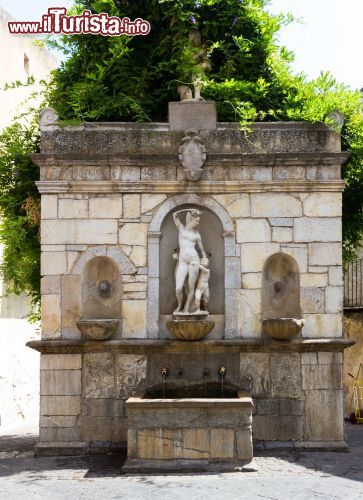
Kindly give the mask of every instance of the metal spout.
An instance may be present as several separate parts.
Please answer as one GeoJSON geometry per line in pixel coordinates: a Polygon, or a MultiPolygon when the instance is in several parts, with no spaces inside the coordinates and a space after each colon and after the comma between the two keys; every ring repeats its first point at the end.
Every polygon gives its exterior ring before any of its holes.
{"type": "Polygon", "coordinates": [[[223,378],[224,377],[225,377],[227,370],[225,367],[220,367],[218,371],[218,375],[223,378]]]}
{"type": "Polygon", "coordinates": [[[169,368],[167,367],[165,367],[161,369],[161,375],[164,379],[165,378],[167,377],[169,373],[169,368]]]}

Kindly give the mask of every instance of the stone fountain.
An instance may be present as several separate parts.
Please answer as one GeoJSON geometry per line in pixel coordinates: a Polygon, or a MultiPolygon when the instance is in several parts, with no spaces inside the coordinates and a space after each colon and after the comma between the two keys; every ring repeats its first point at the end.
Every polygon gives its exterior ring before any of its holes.
{"type": "Polygon", "coordinates": [[[342,407],[342,351],[352,343],[342,337],[341,195],[344,188],[339,169],[348,156],[341,151],[339,134],[325,125],[301,123],[255,123],[248,137],[235,123],[218,123],[215,103],[194,98],[184,89],[184,101],[169,103],[169,123],[97,123],[63,127],[58,124],[56,113],[48,108],[40,117],[41,153],[31,156],[41,169],[38,187],[42,197],[42,338],[27,345],[41,352],[41,394],[39,455],[78,454],[112,451],[127,446],[130,467],[161,465],[174,471],[191,461],[205,468],[222,462],[237,465],[252,459],[252,438],[259,448],[287,446],[291,449],[345,449],[342,407]],[[252,397],[255,405],[252,420],[252,397]]]}

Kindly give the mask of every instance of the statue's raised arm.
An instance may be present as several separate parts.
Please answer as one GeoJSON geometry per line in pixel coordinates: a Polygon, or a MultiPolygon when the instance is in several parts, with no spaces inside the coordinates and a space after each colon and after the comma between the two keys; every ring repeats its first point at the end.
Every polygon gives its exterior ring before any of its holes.
{"type": "Polygon", "coordinates": [[[178,211],[173,213],[173,219],[175,224],[178,229],[181,227],[183,227],[183,225],[179,218],[179,214],[188,210],[180,210],[178,211]]]}

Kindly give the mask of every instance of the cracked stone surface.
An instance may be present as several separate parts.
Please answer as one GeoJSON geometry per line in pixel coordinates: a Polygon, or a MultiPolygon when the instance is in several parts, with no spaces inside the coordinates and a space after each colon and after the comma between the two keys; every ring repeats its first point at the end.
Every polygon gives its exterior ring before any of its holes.
{"type": "Polygon", "coordinates": [[[17,499],[21,498],[44,499],[84,499],[88,498],[134,500],[143,499],[174,500],[185,499],[225,499],[229,500],[244,499],[320,499],[363,499],[363,426],[346,424],[347,440],[351,447],[349,453],[317,452],[257,452],[249,472],[185,474],[187,473],[142,475],[122,475],[120,468],[126,456],[117,455],[78,457],[34,458],[31,450],[37,439],[36,434],[24,434],[0,435],[0,499],[17,499]]]}

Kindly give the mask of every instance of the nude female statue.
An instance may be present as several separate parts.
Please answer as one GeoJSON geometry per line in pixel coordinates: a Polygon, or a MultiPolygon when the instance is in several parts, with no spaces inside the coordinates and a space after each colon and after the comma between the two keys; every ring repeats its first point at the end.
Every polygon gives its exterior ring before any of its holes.
{"type": "Polygon", "coordinates": [[[195,229],[199,224],[200,217],[202,212],[196,209],[184,209],[177,212],[173,213],[173,218],[176,226],[179,232],[179,253],[175,279],[176,279],[176,295],[178,304],[174,314],[181,311],[183,299],[183,289],[186,279],[188,279],[187,296],[183,311],[184,314],[189,314],[191,303],[194,297],[200,266],[200,257],[196,249],[196,245],[202,255],[202,259],[207,259],[202,243],[200,233],[195,229]],[[179,214],[187,211],[185,227],[179,219],[179,214]]]}

